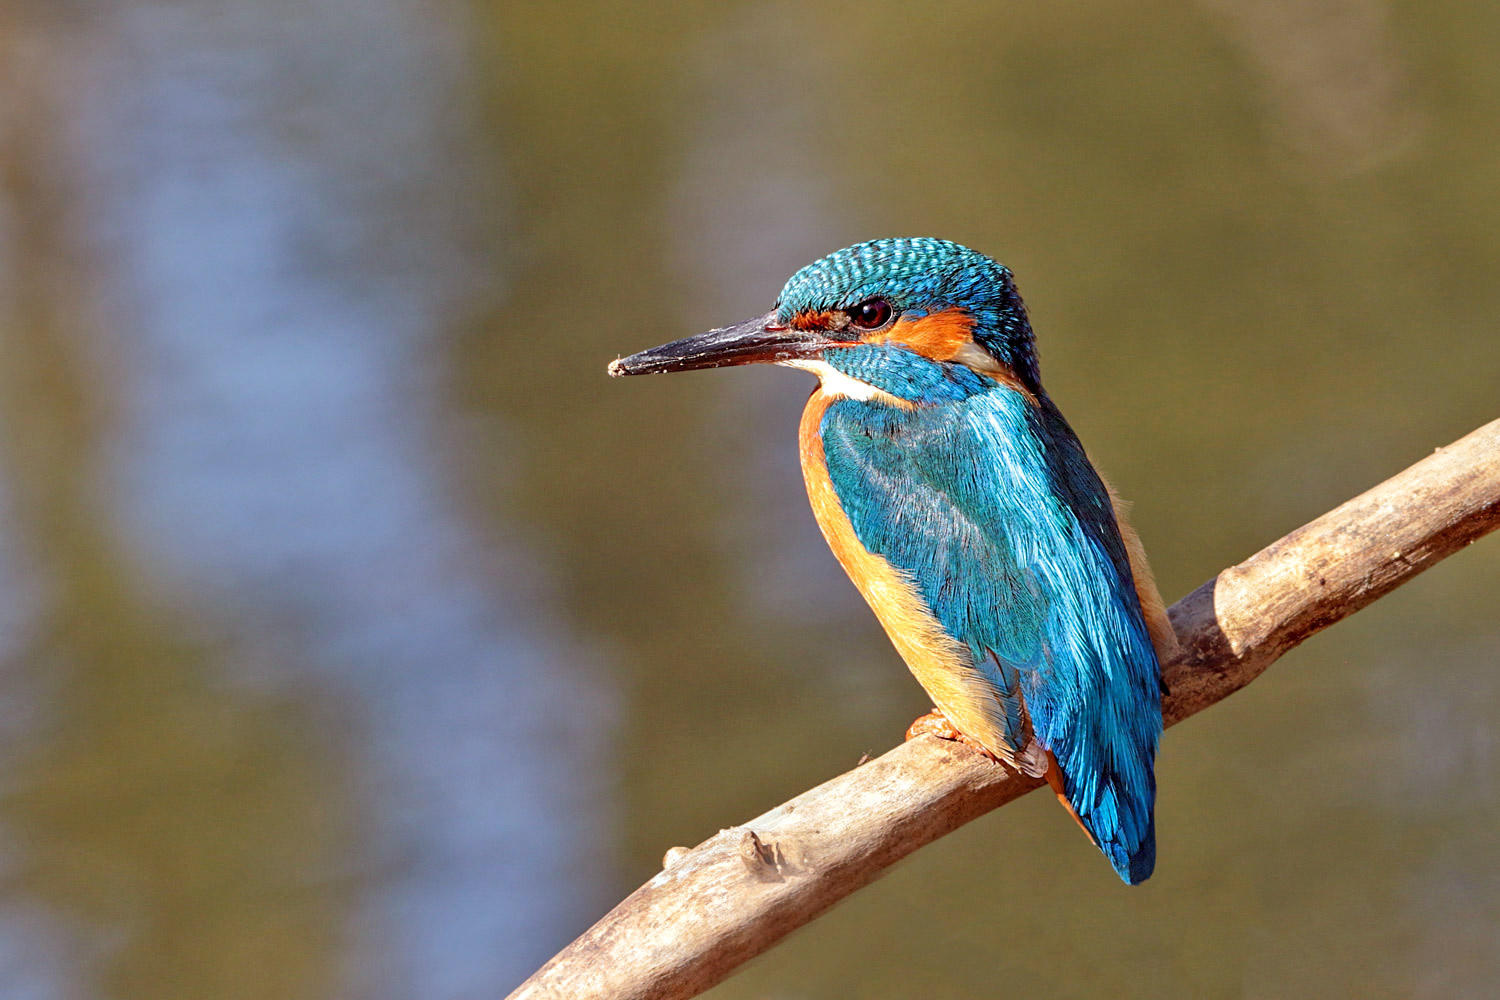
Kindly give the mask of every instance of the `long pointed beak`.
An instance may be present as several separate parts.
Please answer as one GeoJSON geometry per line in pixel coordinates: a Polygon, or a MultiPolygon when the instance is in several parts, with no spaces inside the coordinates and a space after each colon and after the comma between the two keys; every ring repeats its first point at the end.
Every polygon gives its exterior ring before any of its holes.
{"type": "Polygon", "coordinates": [[[661,373],[757,363],[773,363],[817,356],[822,350],[837,343],[822,336],[795,331],[779,324],[774,311],[754,319],[669,343],[612,362],[607,369],[614,378],[630,375],[661,373]]]}

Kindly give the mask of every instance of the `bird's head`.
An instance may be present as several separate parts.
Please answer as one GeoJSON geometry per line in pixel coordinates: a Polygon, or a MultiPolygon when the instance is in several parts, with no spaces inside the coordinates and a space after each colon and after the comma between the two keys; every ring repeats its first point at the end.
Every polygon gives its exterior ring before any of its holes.
{"type": "Polygon", "coordinates": [[[1040,392],[1033,335],[1009,270],[984,254],[951,242],[925,238],[875,240],[843,249],[801,269],[785,284],[775,308],[764,316],[650,349],[612,363],[608,371],[615,376],[678,371],[762,362],[801,368],[817,372],[827,389],[849,396],[890,397],[909,403],[941,402],[1005,383],[1031,396],[1040,392]]]}

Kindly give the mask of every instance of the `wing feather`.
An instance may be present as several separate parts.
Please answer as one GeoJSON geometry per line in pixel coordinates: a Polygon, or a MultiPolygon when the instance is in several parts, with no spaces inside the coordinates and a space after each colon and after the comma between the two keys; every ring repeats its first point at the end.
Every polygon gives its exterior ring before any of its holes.
{"type": "Polygon", "coordinates": [[[972,657],[972,667],[985,678],[1009,747],[1019,759],[1034,741],[1056,758],[1066,799],[1122,877],[1134,883],[1149,875],[1154,859],[1154,757],[1161,728],[1159,670],[1112,499],[1067,424],[1045,394],[1033,402],[1003,388],[940,407],[902,409],[844,398],[830,404],[822,417],[821,434],[828,476],[861,544],[909,578],[942,626],[972,657]]]}

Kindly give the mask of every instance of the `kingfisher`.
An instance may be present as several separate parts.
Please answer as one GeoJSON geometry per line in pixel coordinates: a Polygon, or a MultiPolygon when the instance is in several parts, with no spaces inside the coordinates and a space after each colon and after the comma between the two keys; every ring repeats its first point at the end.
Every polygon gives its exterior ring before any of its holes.
{"type": "Polygon", "coordinates": [[[1094,468],[1078,439],[1041,384],[1033,330],[1010,270],[985,254],[939,238],[901,238],[863,242],[822,258],[792,275],[768,314],[618,359],[608,367],[614,377],[766,362],[811,372],[819,378],[799,423],[800,458],[813,513],[829,546],[936,707],[907,731],[961,740],[1026,776],[1044,779],[1125,883],[1136,884],[1151,876],[1155,861],[1155,757],[1162,728],[1160,665],[1176,655],[1175,637],[1138,539],[1116,494],[1094,468]]]}

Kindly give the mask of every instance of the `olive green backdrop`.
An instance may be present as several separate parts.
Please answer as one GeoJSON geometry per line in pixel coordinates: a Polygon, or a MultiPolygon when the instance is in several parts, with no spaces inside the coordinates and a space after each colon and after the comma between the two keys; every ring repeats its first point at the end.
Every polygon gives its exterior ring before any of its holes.
{"type": "MultiPolygon", "coordinates": [[[[3,997],[498,997],[655,869],[668,846],[695,843],[889,747],[927,703],[819,540],[802,495],[793,435],[808,377],[764,368],[611,383],[603,368],[615,356],[766,310],[787,274],[819,255],[872,236],[941,235],[992,253],[1015,270],[1040,338],[1044,379],[1097,461],[1129,499],[1167,599],[1500,413],[1500,7],[1370,1],[903,5],[894,3],[528,4],[455,0],[82,0],[0,7],[0,982],[3,997]]],[[[1489,996],[1500,970],[1500,543],[1489,539],[1294,652],[1252,687],[1167,735],[1159,765],[1160,867],[1147,886],[1126,890],[1050,800],[1028,797],[925,850],[710,994],[716,998],[1489,996]]]]}

